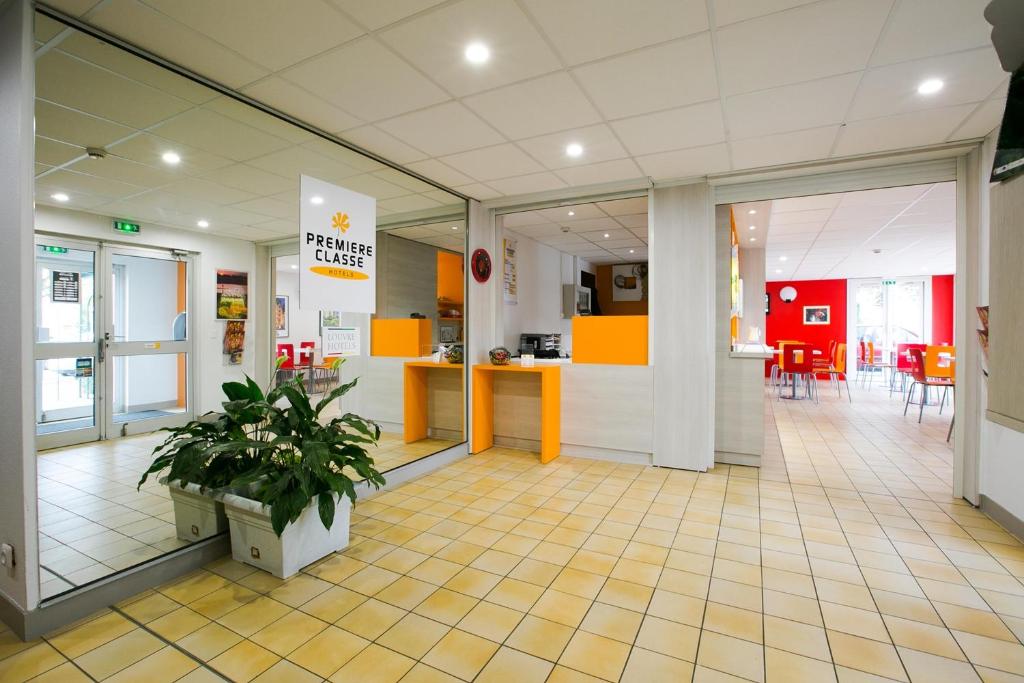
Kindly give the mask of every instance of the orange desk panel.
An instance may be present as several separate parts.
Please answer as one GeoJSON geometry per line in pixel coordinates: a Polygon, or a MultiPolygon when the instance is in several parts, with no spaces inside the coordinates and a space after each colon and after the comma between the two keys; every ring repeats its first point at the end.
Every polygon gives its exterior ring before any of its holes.
{"type": "Polygon", "coordinates": [[[427,398],[428,380],[428,370],[432,369],[445,370],[457,370],[461,373],[464,369],[464,364],[437,363],[426,361],[413,361],[404,363],[404,386],[403,399],[404,403],[403,434],[405,444],[427,438],[428,434],[428,402],[427,398]]]}
{"type": "Polygon", "coordinates": [[[371,356],[420,357],[432,355],[432,323],[430,319],[371,319],[371,356]]]}
{"type": "Polygon", "coordinates": [[[489,364],[478,364],[473,366],[473,378],[472,453],[478,453],[493,446],[494,378],[496,373],[509,372],[539,374],[541,395],[541,448],[540,459],[542,463],[548,463],[560,455],[560,365],[539,365],[527,368],[517,365],[497,366],[489,364]]]}
{"type": "Polygon", "coordinates": [[[572,363],[644,365],[648,365],[648,316],[574,316],[572,320],[573,337],[572,342],[572,363]]]}

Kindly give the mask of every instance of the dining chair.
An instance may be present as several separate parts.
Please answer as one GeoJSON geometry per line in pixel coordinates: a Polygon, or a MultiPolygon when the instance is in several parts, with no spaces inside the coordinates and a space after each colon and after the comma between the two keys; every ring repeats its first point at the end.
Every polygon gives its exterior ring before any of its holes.
{"type": "Polygon", "coordinates": [[[846,371],[847,359],[847,345],[844,343],[838,343],[835,350],[835,356],[834,361],[826,373],[830,375],[830,381],[834,381],[837,389],[837,393],[841,398],[841,392],[839,384],[840,377],[846,385],[848,398],[852,404],[852,396],[850,393],[846,371]]]}
{"type": "Polygon", "coordinates": [[[834,365],[837,342],[836,340],[831,340],[828,345],[827,355],[822,358],[813,358],[812,363],[816,371],[819,371],[823,374],[828,373],[829,369],[834,365]]]}
{"type": "MultiPolygon", "coordinates": [[[[924,356],[925,362],[925,375],[930,378],[949,380],[951,386],[955,386],[955,346],[947,345],[927,345],[924,356]]],[[[940,403],[939,413],[941,413],[948,396],[949,387],[945,387],[940,403]]]]}
{"type": "MultiPolygon", "coordinates": [[[[818,402],[817,383],[812,361],[813,347],[808,344],[786,344],[781,355],[781,362],[782,368],[781,373],[783,380],[788,376],[793,383],[792,393],[795,398],[796,392],[796,383],[800,380],[805,381],[805,390],[806,396],[818,402]]],[[[782,399],[782,387],[779,386],[778,399],[782,399]]]]}
{"type": "Polygon", "coordinates": [[[925,344],[907,343],[901,343],[896,346],[897,353],[894,368],[894,377],[890,384],[890,398],[895,388],[895,376],[898,375],[900,382],[899,393],[903,394],[906,389],[906,379],[911,375],[911,359],[908,351],[913,348],[918,348],[923,351],[927,348],[925,344]]]}
{"type": "Polygon", "coordinates": [[[794,340],[776,340],[776,347],[780,352],[777,354],[778,360],[774,361],[770,371],[769,382],[771,386],[777,387],[780,381],[783,361],[783,354],[784,346],[787,344],[800,343],[794,340]]]}
{"type": "Polygon", "coordinates": [[[928,391],[929,387],[943,388],[947,391],[951,386],[955,390],[955,386],[951,380],[946,378],[930,378],[926,375],[924,353],[919,349],[910,349],[912,367],[911,372],[913,382],[907,395],[904,412],[905,416],[914,396],[914,391],[917,386],[922,386],[922,394],[918,403],[919,407],[919,424],[922,420],[924,407],[927,403],[928,397],[928,391]]]}

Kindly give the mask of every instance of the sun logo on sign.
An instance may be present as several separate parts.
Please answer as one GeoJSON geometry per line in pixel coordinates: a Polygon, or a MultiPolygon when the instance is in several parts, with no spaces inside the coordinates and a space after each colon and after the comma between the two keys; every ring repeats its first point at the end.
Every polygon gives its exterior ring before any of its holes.
{"type": "Polygon", "coordinates": [[[332,227],[341,233],[345,233],[350,227],[349,219],[346,213],[338,212],[332,216],[332,227]]]}

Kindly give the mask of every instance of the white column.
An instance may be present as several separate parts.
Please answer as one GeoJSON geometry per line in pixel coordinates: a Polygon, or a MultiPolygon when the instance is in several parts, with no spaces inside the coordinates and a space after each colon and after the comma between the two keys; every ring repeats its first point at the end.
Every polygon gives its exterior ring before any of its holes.
{"type": "Polygon", "coordinates": [[[650,332],[654,378],[653,461],[655,465],[703,471],[714,465],[715,362],[714,334],[715,316],[715,235],[709,186],[705,183],[652,189],[649,202],[650,332]]]}
{"type": "Polygon", "coordinates": [[[14,609],[26,611],[37,607],[39,580],[37,526],[37,495],[34,428],[33,298],[33,237],[34,91],[33,12],[29,0],[8,0],[0,3],[0,150],[0,182],[4,188],[0,195],[0,226],[3,248],[0,252],[0,288],[5,293],[0,299],[0,376],[3,380],[0,398],[0,542],[14,546],[16,564],[12,571],[0,566],[0,617],[12,622],[14,609]]]}
{"type": "Polygon", "coordinates": [[[740,246],[740,275],[743,285],[743,315],[740,321],[739,342],[745,344],[748,340],[748,335],[751,327],[756,327],[761,330],[763,342],[766,325],[766,318],[764,310],[766,273],[764,248],[747,248],[740,246]]]}
{"type": "Polygon", "coordinates": [[[467,209],[467,238],[465,258],[466,283],[465,328],[465,355],[466,399],[467,411],[465,424],[468,444],[472,444],[472,425],[471,414],[473,402],[471,365],[487,361],[487,352],[498,344],[503,335],[500,325],[501,291],[500,287],[501,265],[496,223],[491,212],[483,207],[479,201],[469,199],[467,209]],[[485,249],[491,257],[492,269],[490,278],[484,283],[477,282],[472,273],[472,254],[478,248],[485,249]]]}

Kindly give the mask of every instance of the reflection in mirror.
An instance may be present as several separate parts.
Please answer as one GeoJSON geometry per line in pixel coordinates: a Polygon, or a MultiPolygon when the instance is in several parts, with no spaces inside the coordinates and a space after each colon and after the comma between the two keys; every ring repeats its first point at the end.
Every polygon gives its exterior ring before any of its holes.
{"type": "Polygon", "coordinates": [[[35,189],[36,210],[35,393],[42,596],[45,600],[224,531],[227,521],[211,502],[169,488],[153,476],[137,487],[155,448],[168,436],[157,429],[178,426],[222,408],[222,384],[252,376],[274,381],[301,373],[314,395],[359,376],[358,387],[330,408],[379,420],[386,434],[373,455],[382,471],[463,441],[464,402],[460,371],[413,369],[427,378],[406,391],[407,368],[462,340],[462,265],[465,201],[435,186],[46,17],[37,14],[35,189]],[[255,246],[298,238],[299,176],[308,175],[376,199],[380,254],[377,315],[301,309],[297,286],[288,282],[296,262],[280,257],[266,277],[255,246]],[[339,371],[323,355],[324,329],[357,328],[360,346],[339,371]],[[277,344],[291,345],[292,366],[275,378],[273,352],[277,344]],[[257,329],[274,337],[257,357],[257,329]],[[279,292],[272,306],[261,293],[275,291],[279,292]],[[410,414],[405,407],[409,395],[417,399],[410,414]]]}
{"type": "Polygon", "coordinates": [[[376,421],[383,430],[378,446],[371,452],[378,470],[383,473],[464,442],[464,379],[461,355],[464,345],[464,270],[465,212],[448,209],[431,212],[431,218],[379,221],[377,237],[377,264],[376,313],[371,315],[340,312],[299,310],[299,256],[295,253],[275,257],[274,343],[277,357],[286,357],[275,378],[281,382],[302,373],[310,392],[318,396],[345,382],[358,378],[358,385],[323,413],[324,421],[349,411],[376,421]],[[333,369],[323,352],[329,335],[342,335],[355,343],[341,366],[333,369]]]}

